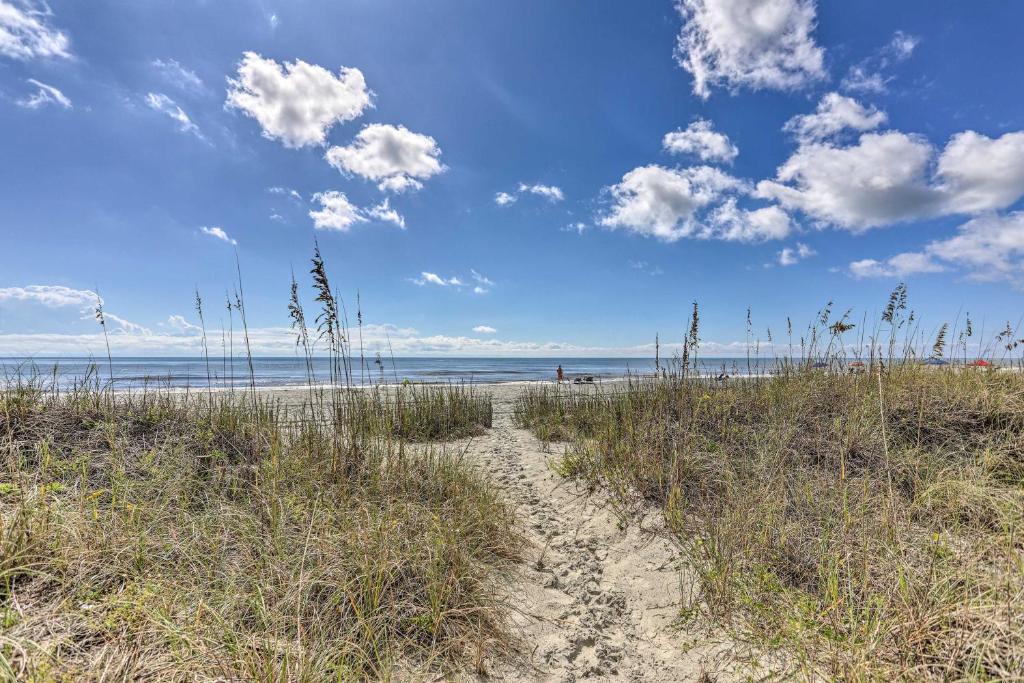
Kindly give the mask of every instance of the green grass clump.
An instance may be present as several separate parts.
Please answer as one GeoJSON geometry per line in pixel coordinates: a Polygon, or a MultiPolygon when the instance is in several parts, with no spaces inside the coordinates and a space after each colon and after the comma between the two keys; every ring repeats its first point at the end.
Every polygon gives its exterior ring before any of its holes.
{"type": "Polygon", "coordinates": [[[493,410],[491,398],[469,385],[423,385],[409,384],[347,392],[342,402],[340,419],[350,430],[362,434],[386,434],[402,440],[419,442],[457,439],[478,435],[492,426],[493,410]]]}
{"type": "MultiPolygon", "coordinates": [[[[508,641],[501,595],[503,574],[519,556],[521,540],[513,528],[513,515],[481,473],[459,457],[432,447],[408,447],[390,434],[336,431],[332,414],[296,423],[277,405],[235,395],[192,398],[162,394],[136,396],[80,391],[61,396],[24,384],[0,393],[0,677],[34,681],[111,679],[344,680],[387,677],[409,667],[443,672],[467,667],[508,641]]],[[[424,418],[414,417],[412,434],[425,435],[424,418]]]]}
{"type": "Polygon", "coordinates": [[[692,604],[683,605],[685,614],[726,625],[763,646],[785,652],[794,672],[810,678],[857,680],[1007,680],[1021,677],[1024,665],[1024,375],[1011,372],[939,370],[908,364],[857,374],[788,370],[772,376],[723,383],[684,376],[630,382],[614,394],[581,396],[553,389],[534,389],[519,400],[516,418],[544,439],[561,432],[572,436],[560,466],[564,473],[612,490],[623,504],[656,503],[690,554],[699,578],[692,604]]]}

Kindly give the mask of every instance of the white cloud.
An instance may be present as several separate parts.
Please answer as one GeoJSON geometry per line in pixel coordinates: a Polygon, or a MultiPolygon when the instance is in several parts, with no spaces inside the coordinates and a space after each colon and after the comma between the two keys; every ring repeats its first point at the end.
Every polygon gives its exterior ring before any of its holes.
{"type": "Polygon", "coordinates": [[[237,241],[229,237],[225,231],[222,228],[215,226],[208,227],[204,226],[200,228],[201,232],[217,239],[233,245],[237,245],[237,241]]]}
{"type": "Polygon", "coordinates": [[[880,94],[887,92],[889,83],[894,79],[890,76],[884,76],[881,72],[896,64],[909,58],[921,40],[917,37],[907,34],[901,31],[896,31],[891,41],[874,54],[851,67],[841,83],[841,88],[846,91],[861,92],[880,94]]]}
{"type": "Polygon", "coordinates": [[[176,59],[155,59],[149,63],[168,83],[182,90],[198,92],[204,90],[204,84],[201,78],[193,71],[183,66],[176,59]]]}
{"type": "MultiPolygon", "coordinates": [[[[106,303],[94,290],[80,290],[58,285],[30,285],[23,287],[0,288],[0,303],[13,301],[40,304],[49,308],[75,307],[81,320],[94,320],[96,305],[106,303]]],[[[118,334],[138,334],[147,335],[151,333],[148,328],[125,319],[105,309],[104,318],[108,325],[108,331],[118,334]]],[[[22,348],[27,355],[37,355],[43,351],[30,345],[22,348]]],[[[0,340],[5,337],[16,338],[25,335],[0,335],[0,340]]]]}
{"type": "Polygon", "coordinates": [[[403,229],[406,227],[404,217],[392,208],[387,198],[382,202],[368,208],[361,208],[353,204],[342,191],[329,191],[313,194],[313,201],[319,202],[321,209],[309,211],[309,216],[313,219],[316,229],[333,230],[346,232],[355,224],[374,220],[391,223],[403,229]]]}
{"type": "Polygon", "coordinates": [[[506,206],[517,202],[520,197],[525,194],[531,194],[545,198],[550,202],[554,203],[559,202],[564,200],[564,194],[561,188],[557,186],[538,183],[526,183],[520,182],[514,193],[502,192],[498,192],[495,196],[495,203],[501,206],[506,206]]]}
{"type": "Polygon", "coordinates": [[[971,278],[981,280],[1010,280],[1019,286],[1024,285],[1024,211],[1017,211],[1004,216],[983,216],[969,221],[959,228],[959,234],[951,238],[932,242],[925,249],[927,254],[968,269],[971,278]]]}
{"type": "Polygon", "coordinates": [[[309,216],[314,220],[314,225],[317,229],[347,232],[354,224],[367,221],[358,207],[351,203],[343,192],[336,191],[330,191],[313,194],[313,200],[320,203],[322,209],[309,211],[309,216]]]}
{"type": "Polygon", "coordinates": [[[1008,206],[1018,199],[1024,191],[1024,132],[1007,133],[995,140],[972,131],[966,131],[953,136],[938,160],[937,173],[943,192],[947,197],[947,213],[972,213],[1001,208],[1008,206]]]}
{"type": "Polygon", "coordinates": [[[519,183],[518,190],[519,194],[528,193],[543,197],[552,202],[564,201],[564,195],[562,190],[558,186],[539,184],[533,184],[519,183]]]}
{"type": "Polygon", "coordinates": [[[795,248],[787,247],[781,250],[778,254],[778,263],[783,266],[788,266],[793,265],[805,259],[815,255],[817,252],[807,245],[802,243],[798,242],[795,248]]]}
{"type": "Polygon", "coordinates": [[[815,6],[813,0],[679,0],[677,7],[685,22],[677,41],[676,56],[681,66],[693,75],[693,93],[708,98],[711,86],[792,89],[824,77],[823,52],[811,36],[815,25],[815,6]]]}
{"type": "Polygon", "coordinates": [[[58,285],[31,285],[24,287],[16,287],[0,288],[0,301],[22,301],[38,303],[52,308],[68,306],[75,306],[81,308],[91,307],[102,301],[98,294],[91,290],[80,290],[58,285]]]}
{"type": "Polygon", "coordinates": [[[887,121],[887,114],[872,107],[868,108],[851,98],[833,92],[827,94],[822,98],[813,114],[800,115],[792,118],[784,125],[784,130],[792,133],[803,144],[829,139],[839,133],[848,129],[860,132],[876,129],[887,121]]]}
{"type": "Polygon", "coordinates": [[[180,132],[195,134],[198,138],[204,139],[203,135],[198,127],[174,100],[163,94],[149,92],[146,97],[146,102],[149,107],[168,116],[178,123],[180,132]]]}
{"type": "Polygon", "coordinates": [[[275,186],[267,188],[268,193],[285,196],[299,203],[302,203],[303,199],[301,194],[297,191],[293,189],[281,186],[275,186]]]}
{"type": "Polygon", "coordinates": [[[1008,133],[995,140],[970,131],[954,136],[936,161],[936,149],[924,138],[895,131],[862,134],[857,144],[845,147],[822,143],[802,145],[778,170],[775,180],[757,183],[757,196],[779,201],[784,207],[801,211],[822,222],[857,231],[898,222],[941,215],[978,213],[1008,207],[1024,193],[1024,132],[1008,133]]]}
{"type": "Polygon", "coordinates": [[[920,42],[920,38],[898,30],[896,32],[884,51],[884,57],[901,61],[910,57],[920,42]]]}
{"type": "Polygon", "coordinates": [[[390,206],[389,199],[385,198],[382,202],[366,210],[366,215],[381,221],[392,223],[405,230],[405,218],[390,206]]]}
{"type": "Polygon", "coordinates": [[[907,252],[892,257],[883,262],[872,259],[867,259],[851,262],[849,266],[850,273],[856,278],[892,277],[901,278],[916,274],[941,272],[946,269],[941,265],[935,262],[926,254],[907,252]]]}
{"type": "Polygon", "coordinates": [[[458,277],[454,276],[446,279],[434,273],[425,271],[421,273],[419,278],[411,279],[416,285],[423,286],[427,284],[432,284],[444,287],[451,286],[461,286],[465,284],[458,277]]]}
{"type": "Polygon", "coordinates": [[[737,208],[735,198],[730,198],[709,213],[704,223],[694,235],[704,239],[718,239],[728,241],[753,242],[787,238],[793,229],[792,222],[788,214],[777,206],[770,206],[752,210],[737,208]]]}
{"type": "Polygon", "coordinates": [[[709,162],[719,161],[727,163],[731,163],[739,153],[738,149],[725,134],[715,131],[711,120],[699,119],[689,125],[687,129],[670,132],[663,137],[663,146],[666,151],[676,154],[690,154],[699,157],[702,161],[709,162]]]}
{"type": "Polygon", "coordinates": [[[884,77],[880,74],[876,72],[870,72],[863,66],[857,65],[852,67],[841,83],[841,87],[844,91],[848,91],[875,94],[882,94],[888,91],[887,85],[892,77],[884,77]]]}
{"type": "Polygon", "coordinates": [[[652,276],[661,276],[664,272],[660,267],[652,265],[645,261],[636,261],[630,260],[628,264],[630,268],[643,272],[652,276]]]}
{"type": "Polygon", "coordinates": [[[237,78],[229,80],[226,106],[237,108],[258,121],[262,128],[264,137],[281,140],[287,148],[324,145],[328,130],[337,123],[350,121],[360,116],[371,104],[372,92],[367,88],[362,72],[355,68],[340,68],[337,76],[322,67],[298,60],[283,65],[252,52],[246,52],[238,66],[237,78]]]}
{"type": "MultiPolygon", "coordinates": [[[[443,287],[452,287],[458,289],[469,286],[466,280],[454,275],[447,278],[441,276],[435,273],[425,271],[415,278],[409,278],[409,281],[419,286],[431,284],[443,287]]],[[[493,281],[478,272],[474,268],[470,270],[472,280],[476,283],[472,287],[473,294],[487,294],[494,285],[493,281]]]]}
{"type": "Polygon", "coordinates": [[[70,59],[69,41],[65,33],[49,25],[50,13],[44,4],[39,6],[29,2],[13,2],[6,0],[0,0],[0,54],[14,59],[23,60],[57,57],[70,59]]]}
{"type": "MultiPolygon", "coordinates": [[[[654,357],[654,342],[627,346],[591,346],[555,341],[513,341],[475,336],[454,336],[442,334],[423,334],[412,328],[373,323],[363,325],[364,344],[368,354],[378,352],[400,356],[477,356],[540,357],[557,355],[565,357],[654,357]]],[[[0,356],[46,355],[105,356],[105,342],[101,331],[87,334],[20,333],[0,334],[0,356]]],[[[121,355],[199,356],[202,352],[201,335],[194,330],[188,333],[170,332],[130,332],[121,328],[109,337],[113,353],[121,355]]],[[[250,345],[255,355],[289,356],[295,353],[295,339],[293,331],[287,326],[249,328],[250,345]]],[[[750,347],[743,341],[724,342],[702,341],[701,347],[711,356],[743,357],[750,347]]],[[[679,351],[679,345],[662,343],[661,352],[670,355],[679,351]]],[[[322,353],[326,350],[316,346],[314,351],[322,353]]],[[[760,348],[765,351],[766,344],[761,341],[760,348]]]]}
{"type": "Polygon", "coordinates": [[[613,201],[611,211],[599,219],[599,224],[612,229],[623,229],[669,242],[698,234],[702,227],[695,218],[698,211],[721,198],[725,192],[744,189],[743,182],[717,169],[705,166],[682,169],[669,169],[655,164],[636,168],[624,175],[621,182],[608,188],[613,201]]]}
{"type": "Polygon", "coordinates": [[[1024,210],[1002,216],[987,215],[972,219],[959,227],[957,234],[949,238],[930,242],[919,252],[906,252],[882,261],[867,259],[850,263],[849,270],[854,277],[901,277],[912,274],[942,272],[951,267],[960,267],[971,279],[983,281],[1009,281],[1019,288],[1024,288],[1024,210]]]}
{"type": "Polygon", "coordinates": [[[493,327],[486,325],[479,325],[472,328],[472,332],[473,331],[480,334],[493,334],[497,333],[497,329],[493,327]]]}
{"type": "Polygon", "coordinates": [[[22,107],[32,109],[38,109],[46,105],[51,104],[57,105],[67,109],[72,109],[72,102],[57,88],[34,79],[27,79],[27,82],[36,87],[37,90],[35,94],[17,100],[16,104],[22,107]]]}
{"type": "MultiPolygon", "coordinates": [[[[118,335],[139,335],[148,336],[153,334],[151,330],[144,326],[125,319],[115,314],[108,311],[104,311],[104,318],[107,323],[112,323],[117,326],[110,331],[118,335]]],[[[92,317],[91,312],[87,317],[92,317]]]]}
{"type": "Polygon", "coordinates": [[[201,332],[202,328],[201,327],[188,322],[182,315],[174,314],[168,317],[166,325],[177,331],[184,333],[195,332],[201,332]]]}
{"type": "Polygon", "coordinates": [[[478,272],[474,269],[471,269],[471,275],[476,284],[473,290],[475,294],[485,294],[493,288],[495,283],[491,280],[478,272]]]}
{"type": "Polygon", "coordinates": [[[409,189],[416,190],[422,188],[422,180],[443,172],[447,169],[439,160],[441,151],[433,137],[411,132],[403,126],[395,126],[383,124],[372,124],[362,128],[351,145],[330,147],[325,156],[328,163],[342,171],[376,181],[381,191],[401,192],[409,189]]]}

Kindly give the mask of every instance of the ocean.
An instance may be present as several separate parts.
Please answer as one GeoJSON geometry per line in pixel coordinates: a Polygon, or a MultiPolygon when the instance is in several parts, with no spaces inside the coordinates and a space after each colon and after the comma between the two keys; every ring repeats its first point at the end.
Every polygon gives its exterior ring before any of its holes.
{"type": "MultiPolygon", "coordinates": [[[[372,358],[367,358],[361,370],[358,358],[354,360],[351,373],[353,384],[366,385],[382,383],[393,384],[405,381],[420,383],[485,383],[554,380],[557,366],[561,365],[567,378],[592,377],[596,381],[633,375],[653,374],[656,360],[649,358],[522,358],[405,357],[392,359],[386,357],[379,366],[372,358]]],[[[60,387],[70,386],[91,376],[106,385],[112,371],[114,388],[121,389],[149,387],[185,388],[226,387],[245,387],[249,385],[250,370],[247,359],[236,357],[233,362],[211,357],[208,382],[207,368],[203,357],[115,357],[110,367],[105,359],[35,357],[31,358],[0,358],[0,375],[8,379],[34,376],[56,381],[60,387]]],[[[293,357],[253,357],[252,375],[257,388],[304,386],[308,380],[305,359],[293,357]]],[[[698,361],[701,372],[715,374],[724,371],[734,376],[748,374],[747,358],[703,358],[698,361]]],[[[327,358],[313,358],[313,372],[317,383],[326,383],[331,375],[327,358]]],[[[749,369],[753,372],[764,372],[774,364],[774,359],[751,359],[749,369]]]]}

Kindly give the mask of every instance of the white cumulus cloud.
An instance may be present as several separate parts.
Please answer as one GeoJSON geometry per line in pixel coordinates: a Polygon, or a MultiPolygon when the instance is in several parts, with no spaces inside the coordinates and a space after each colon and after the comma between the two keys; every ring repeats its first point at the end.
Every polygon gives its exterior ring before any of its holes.
{"type": "Polygon", "coordinates": [[[373,220],[391,223],[403,229],[407,226],[404,217],[392,208],[388,199],[367,208],[362,208],[353,204],[343,192],[335,191],[329,191],[313,194],[313,201],[319,203],[321,208],[308,212],[317,229],[347,232],[353,225],[373,220]]]}
{"type": "Polygon", "coordinates": [[[328,163],[346,173],[353,174],[378,182],[378,187],[383,191],[399,192],[423,188],[421,181],[445,171],[446,167],[438,160],[442,152],[433,137],[413,132],[404,127],[385,124],[372,124],[362,128],[351,145],[330,147],[325,156],[328,163]]]}
{"type": "Polygon", "coordinates": [[[1007,133],[995,140],[969,130],[954,136],[940,155],[925,138],[896,131],[864,133],[856,144],[841,147],[830,143],[804,144],[779,168],[775,179],[758,182],[757,195],[776,200],[787,208],[801,211],[819,221],[855,231],[916,219],[942,215],[977,213],[1005,208],[1024,195],[1024,132],[1007,133]]]}
{"type": "Polygon", "coordinates": [[[301,61],[281,64],[252,52],[245,52],[237,70],[237,78],[229,79],[227,106],[236,108],[258,121],[266,138],[279,140],[287,147],[295,148],[324,145],[328,130],[337,123],[350,121],[358,117],[371,105],[372,92],[367,88],[363,74],[359,69],[342,67],[336,75],[322,67],[301,61]]]}
{"type": "Polygon", "coordinates": [[[815,25],[815,5],[813,0],[679,0],[677,6],[684,23],[677,42],[676,55],[681,66],[693,75],[693,92],[703,98],[708,98],[712,86],[763,88],[786,90],[799,87],[825,77],[823,50],[816,44],[812,35],[815,25]]]}
{"type": "Polygon", "coordinates": [[[505,206],[516,202],[518,198],[517,196],[506,192],[498,192],[495,196],[495,203],[501,206],[505,206]]]}
{"type": "Polygon", "coordinates": [[[770,206],[751,210],[739,208],[734,198],[730,198],[710,212],[695,236],[705,239],[718,239],[727,241],[754,242],[787,238],[793,229],[793,225],[790,216],[783,210],[776,206],[770,206]]]}
{"type": "Polygon", "coordinates": [[[715,131],[711,120],[699,119],[692,123],[684,130],[679,130],[666,134],[663,139],[663,146],[666,151],[676,154],[687,154],[694,155],[706,162],[719,162],[731,163],[739,153],[738,149],[725,134],[715,131]]]}
{"type": "Polygon", "coordinates": [[[366,212],[367,216],[385,222],[390,222],[405,230],[405,218],[390,206],[389,199],[385,198],[382,202],[367,209],[366,212]]]}
{"type": "Polygon", "coordinates": [[[782,249],[778,254],[778,263],[783,266],[787,266],[794,265],[799,262],[816,254],[815,250],[803,243],[798,242],[795,247],[787,247],[782,249]]]}
{"type": "Polygon", "coordinates": [[[333,230],[347,232],[354,224],[367,221],[358,207],[351,203],[343,192],[335,191],[329,191],[314,194],[312,199],[322,207],[318,210],[311,210],[308,215],[313,219],[315,228],[323,230],[333,230]]]}
{"type": "Polygon", "coordinates": [[[852,130],[860,132],[876,129],[887,121],[887,114],[872,107],[868,108],[851,98],[833,92],[825,95],[818,104],[815,113],[795,116],[785,124],[784,130],[793,133],[797,140],[804,144],[828,139],[845,130],[852,130]]]}
{"type": "Polygon", "coordinates": [[[681,169],[669,169],[655,164],[636,168],[624,175],[621,182],[608,188],[613,204],[610,211],[599,219],[599,224],[611,229],[623,229],[669,242],[698,234],[702,228],[696,217],[697,211],[719,200],[725,193],[743,189],[743,182],[715,168],[704,166],[681,169]]]}
{"type": "Polygon", "coordinates": [[[478,325],[474,327],[473,326],[472,331],[482,334],[494,334],[498,331],[496,328],[486,325],[478,325]]]}

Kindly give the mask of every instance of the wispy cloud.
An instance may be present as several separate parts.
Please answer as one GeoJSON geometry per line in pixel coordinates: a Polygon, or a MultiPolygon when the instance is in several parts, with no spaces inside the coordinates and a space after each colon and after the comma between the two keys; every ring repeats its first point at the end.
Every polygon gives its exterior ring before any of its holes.
{"type": "Polygon", "coordinates": [[[205,90],[204,81],[193,71],[185,67],[174,59],[155,59],[149,63],[166,82],[180,90],[197,92],[205,90]]]}
{"type": "Polygon", "coordinates": [[[205,138],[199,128],[191,119],[185,111],[172,99],[164,94],[151,92],[147,94],[145,99],[148,106],[153,109],[166,115],[178,123],[178,127],[181,132],[193,134],[198,138],[205,141],[205,138]]]}
{"type": "Polygon", "coordinates": [[[237,245],[237,241],[229,236],[221,227],[214,226],[208,227],[204,226],[200,228],[201,232],[217,239],[233,245],[237,245]]]}
{"type": "Polygon", "coordinates": [[[68,109],[72,109],[72,102],[62,91],[55,87],[30,78],[25,81],[36,87],[36,93],[17,100],[16,104],[24,108],[33,109],[38,109],[47,105],[51,104],[68,109]]]}
{"type": "Polygon", "coordinates": [[[495,283],[491,280],[474,269],[470,269],[471,279],[474,284],[470,285],[466,278],[453,275],[448,277],[444,277],[432,272],[424,271],[417,277],[409,278],[409,281],[419,286],[432,285],[443,287],[459,289],[472,286],[472,292],[479,295],[488,293],[495,283]]]}
{"type": "Polygon", "coordinates": [[[71,58],[70,42],[66,34],[50,25],[52,14],[45,4],[37,6],[29,3],[13,3],[6,0],[0,0],[0,54],[15,59],[26,61],[39,58],[71,58]]]}

